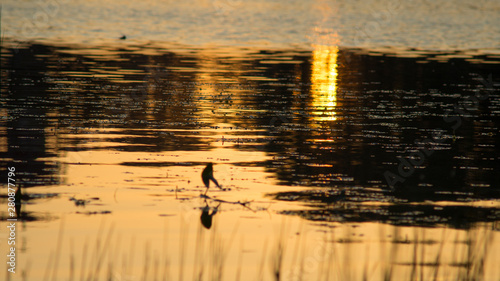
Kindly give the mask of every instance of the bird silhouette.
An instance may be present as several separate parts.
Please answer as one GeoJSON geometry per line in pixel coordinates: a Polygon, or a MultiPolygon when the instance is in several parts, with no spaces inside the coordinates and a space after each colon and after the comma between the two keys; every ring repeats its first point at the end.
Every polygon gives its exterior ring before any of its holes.
{"type": "Polygon", "coordinates": [[[205,196],[208,191],[210,184],[210,180],[214,182],[214,183],[217,187],[222,189],[213,175],[213,165],[212,163],[208,163],[202,173],[202,179],[207,189],[206,188],[205,196]]]}

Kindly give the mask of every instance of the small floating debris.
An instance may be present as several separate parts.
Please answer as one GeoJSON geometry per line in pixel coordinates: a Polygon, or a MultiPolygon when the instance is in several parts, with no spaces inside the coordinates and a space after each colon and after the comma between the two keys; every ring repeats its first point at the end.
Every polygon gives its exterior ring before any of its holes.
{"type": "Polygon", "coordinates": [[[159,216],[164,217],[176,216],[174,215],[176,214],[159,214],[159,216]]]}
{"type": "Polygon", "coordinates": [[[95,201],[101,199],[98,197],[94,197],[87,199],[78,199],[74,197],[70,197],[69,200],[74,202],[75,206],[85,206],[86,204],[92,202],[90,201],[95,201]]]}
{"type": "Polygon", "coordinates": [[[95,211],[79,212],[79,211],[75,213],[79,214],[89,215],[106,214],[111,214],[111,211],[105,210],[103,211],[95,211]]]}
{"type": "Polygon", "coordinates": [[[73,200],[69,199],[74,202],[76,206],[86,206],[84,205],[88,202],[86,200],[78,199],[74,199],[73,197],[73,200]]]}

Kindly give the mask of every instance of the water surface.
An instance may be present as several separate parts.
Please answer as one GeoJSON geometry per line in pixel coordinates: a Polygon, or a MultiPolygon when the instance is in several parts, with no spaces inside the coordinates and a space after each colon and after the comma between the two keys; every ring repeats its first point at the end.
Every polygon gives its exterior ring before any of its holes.
{"type": "MultiPolygon", "coordinates": [[[[345,279],[434,279],[453,280],[457,278],[495,280],[498,276],[499,185],[499,59],[496,54],[352,48],[318,45],[313,49],[229,47],[213,48],[161,43],[142,45],[116,43],[103,45],[24,43],[6,41],[2,53],[0,148],[3,168],[15,166],[17,181],[27,194],[20,210],[17,233],[19,274],[7,277],[13,280],[53,278],[89,278],[121,280],[186,279],[260,280],[314,278],[345,279]],[[200,173],[208,162],[214,162],[215,175],[224,190],[211,187],[206,196],[200,173]]],[[[3,226],[7,211],[1,210],[3,226]]]]}
{"type": "Polygon", "coordinates": [[[311,43],[322,44],[333,43],[343,46],[370,48],[387,47],[417,48],[427,50],[453,51],[458,50],[475,50],[499,53],[500,45],[500,2],[493,0],[418,1],[386,0],[329,1],[323,0],[310,1],[282,0],[266,1],[260,0],[244,1],[240,0],[136,1],[127,0],[113,1],[73,1],[59,0],[38,2],[6,0],[2,2],[2,24],[4,36],[21,40],[41,39],[50,41],[61,40],[79,43],[101,42],[111,39],[118,39],[124,35],[129,40],[140,42],[157,41],[195,45],[246,46],[294,46],[309,47],[311,43]]]}

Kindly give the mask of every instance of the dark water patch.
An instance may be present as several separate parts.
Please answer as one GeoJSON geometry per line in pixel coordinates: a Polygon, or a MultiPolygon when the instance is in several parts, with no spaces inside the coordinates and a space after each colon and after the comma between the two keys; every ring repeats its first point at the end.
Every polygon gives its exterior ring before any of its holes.
{"type": "Polygon", "coordinates": [[[284,192],[269,194],[267,195],[276,200],[301,202],[309,208],[302,210],[282,211],[283,214],[299,216],[312,221],[341,222],[380,222],[398,225],[438,227],[445,225],[454,228],[467,229],[480,222],[497,222],[500,218],[500,209],[496,199],[488,198],[479,206],[473,206],[474,202],[479,202],[479,198],[473,193],[455,192],[435,192],[412,194],[406,193],[402,195],[394,192],[383,190],[357,188],[344,190],[330,190],[320,189],[292,192],[284,192]]]}
{"type": "MultiPolygon", "coordinates": [[[[60,197],[58,193],[32,193],[34,192],[27,193],[23,186],[23,192],[20,198],[20,202],[16,203],[15,210],[15,218],[19,221],[27,222],[38,221],[47,221],[57,219],[51,215],[43,213],[29,211],[29,205],[37,204],[40,201],[46,199],[51,199],[56,197],[60,197]]],[[[3,194],[0,197],[0,202],[7,206],[7,202],[8,196],[3,194]]],[[[13,218],[9,213],[4,214],[6,215],[1,214],[0,218],[5,220],[13,218]]]]}
{"type": "Polygon", "coordinates": [[[200,163],[196,164],[187,162],[123,162],[119,164],[121,165],[128,166],[145,166],[160,167],[189,166],[200,165],[204,165],[207,163],[200,163]]]}
{"type": "MultiPolygon", "coordinates": [[[[18,217],[17,218],[18,221],[23,222],[46,221],[51,221],[57,219],[57,217],[51,215],[38,212],[26,211],[22,208],[20,213],[18,217]]],[[[10,218],[11,217],[5,216],[0,216],[1,219],[6,220],[10,218]]]]}
{"type": "Polygon", "coordinates": [[[407,204],[371,205],[349,204],[338,204],[311,208],[304,210],[295,210],[281,211],[282,214],[298,216],[311,221],[328,222],[381,222],[395,225],[414,226],[437,227],[445,226],[460,229],[468,229],[481,222],[497,222],[500,218],[500,208],[477,207],[469,206],[442,206],[429,204],[421,204],[417,205],[407,204]]]}

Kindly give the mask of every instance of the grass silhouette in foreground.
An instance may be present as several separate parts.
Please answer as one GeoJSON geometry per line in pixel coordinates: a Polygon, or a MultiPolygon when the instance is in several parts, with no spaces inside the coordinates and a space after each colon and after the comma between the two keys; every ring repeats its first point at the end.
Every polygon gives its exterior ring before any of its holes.
{"type": "MultiPolygon", "coordinates": [[[[353,238],[352,228],[348,227],[341,232],[330,229],[324,232],[323,238],[317,241],[308,239],[307,230],[300,226],[300,237],[290,246],[287,236],[297,230],[281,224],[281,230],[264,243],[261,258],[253,261],[257,266],[250,269],[243,267],[242,254],[232,269],[228,264],[229,252],[237,235],[236,227],[225,235],[214,223],[212,232],[205,232],[202,225],[198,224],[198,231],[191,237],[187,235],[189,220],[181,219],[181,234],[178,239],[179,253],[172,254],[173,245],[168,245],[168,224],[166,220],[163,247],[151,248],[152,242],[147,239],[138,245],[144,250],[138,252],[137,241],[133,237],[128,248],[117,236],[112,224],[107,231],[102,223],[93,244],[87,238],[81,246],[81,254],[71,242],[70,267],[64,274],[69,274],[69,280],[240,280],[243,276],[245,280],[395,280],[491,280],[491,268],[486,268],[489,255],[489,247],[493,242],[493,230],[486,226],[470,229],[465,232],[449,237],[449,229],[444,229],[435,236],[429,236],[435,230],[424,228],[415,229],[413,233],[403,233],[396,229],[389,233],[381,226],[379,230],[379,237],[375,239],[383,249],[376,260],[371,260],[370,245],[366,243],[364,251],[359,238],[353,238]],[[445,252],[452,250],[452,257],[444,258],[445,252]],[[360,252],[365,259],[358,259],[360,252]],[[186,275],[192,272],[192,278],[186,275]],[[178,278],[173,278],[177,272],[178,278]]],[[[57,244],[51,252],[46,269],[45,280],[59,280],[63,274],[58,266],[61,254],[61,246],[64,239],[62,221],[57,244]]],[[[241,246],[236,251],[242,252],[245,247],[241,246]]]]}

